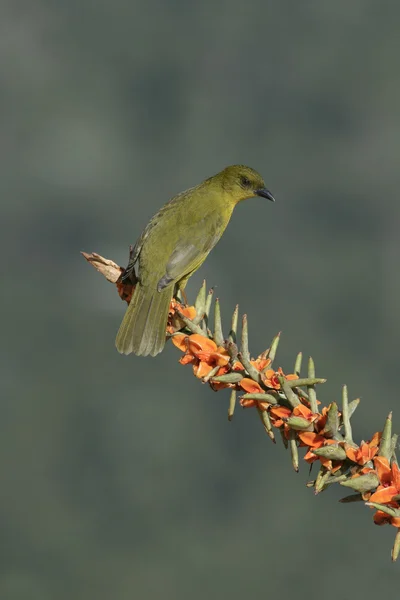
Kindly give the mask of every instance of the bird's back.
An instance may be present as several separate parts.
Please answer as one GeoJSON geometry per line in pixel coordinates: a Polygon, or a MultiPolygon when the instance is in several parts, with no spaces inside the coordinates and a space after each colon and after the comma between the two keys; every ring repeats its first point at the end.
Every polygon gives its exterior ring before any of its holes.
{"type": "Polygon", "coordinates": [[[174,252],[177,248],[182,249],[187,245],[193,245],[197,248],[199,255],[209,252],[221,236],[230,218],[233,207],[225,206],[223,195],[200,185],[182,192],[174,197],[155,214],[146,227],[138,241],[140,246],[139,261],[140,278],[143,284],[153,279],[157,270],[157,275],[164,270],[174,252]]]}

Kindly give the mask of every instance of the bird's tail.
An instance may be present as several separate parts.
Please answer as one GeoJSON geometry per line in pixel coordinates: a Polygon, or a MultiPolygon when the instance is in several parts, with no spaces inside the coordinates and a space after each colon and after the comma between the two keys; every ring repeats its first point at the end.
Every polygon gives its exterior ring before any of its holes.
{"type": "Polygon", "coordinates": [[[125,354],[133,353],[144,356],[149,355],[154,356],[161,352],[165,344],[166,332],[166,328],[169,308],[173,292],[173,285],[159,292],[150,290],[148,287],[144,287],[138,282],[135,288],[133,295],[118,332],[116,339],[116,346],[119,352],[125,354]]]}

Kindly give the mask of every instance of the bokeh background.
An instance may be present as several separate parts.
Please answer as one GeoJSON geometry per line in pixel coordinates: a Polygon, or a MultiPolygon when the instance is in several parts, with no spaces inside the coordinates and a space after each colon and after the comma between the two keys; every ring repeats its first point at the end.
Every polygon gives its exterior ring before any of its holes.
{"type": "Polygon", "coordinates": [[[119,356],[113,342],[125,308],[112,287],[82,260],[79,251],[96,251],[122,264],[149,217],[170,197],[232,163],[246,163],[261,171],[277,200],[275,206],[259,198],[239,206],[223,239],[187,287],[192,299],[204,278],[218,289],[226,328],[236,302],[250,317],[250,346],[254,356],[266,348],[276,331],[284,331],[277,363],[290,373],[298,350],[314,357],[319,375],[329,378],[319,395],[323,402],[339,400],[342,383],[348,383],[351,398],[363,398],[353,423],[356,440],[369,438],[393,408],[395,430],[400,431],[398,383],[400,270],[399,265],[399,164],[400,141],[399,6],[394,2],[366,0],[249,2],[161,0],[1,0],[0,33],[2,313],[0,454],[1,598],[7,600],[153,599],[262,598],[270,594],[303,599],[387,596],[398,590],[400,567],[389,562],[395,529],[374,527],[370,511],[361,505],[340,505],[341,489],[331,489],[317,498],[306,487],[308,466],[294,475],[287,451],[270,443],[253,411],[237,411],[233,423],[226,422],[228,392],[214,393],[193,378],[190,368],[178,365],[179,354],[170,344],[157,359],[119,356]]]}

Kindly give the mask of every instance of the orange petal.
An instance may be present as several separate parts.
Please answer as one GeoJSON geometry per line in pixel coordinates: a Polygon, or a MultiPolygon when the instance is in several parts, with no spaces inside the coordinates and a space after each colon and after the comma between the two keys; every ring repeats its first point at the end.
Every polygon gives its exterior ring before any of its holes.
{"type": "Polygon", "coordinates": [[[310,409],[302,404],[297,405],[293,410],[293,415],[298,416],[300,416],[311,421],[311,420],[315,420],[317,417],[310,409]]]}
{"type": "Polygon", "coordinates": [[[244,378],[239,382],[240,387],[248,393],[263,393],[264,390],[261,387],[258,383],[249,378],[244,378]]]}
{"type": "Polygon", "coordinates": [[[374,515],[374,523],[377,525],[381,526],[387,524],[391,522],[392,517],[386,513],[382,511],[378,510],[374,515]]]}
{"type": "Polygon", "coordinates": [[[221,366],[217,372],[216,375],[217,376],[223,375],[228,373],[229,371],[229,367],[225,365],[226,366],[221,366]]]}
{"type": "Polygon", "coordinates": [[[287,374],[289,375],[285,375],[285,379],[289,381],[291,380],[295,380],[300,378],[295,374],[287,374]]]}
{"type": "Polygon", "coordinates": [[[281,418],[285,418],[285,419],[291,416],[292,412],[288,407],[282,406],[272,406],[270,410],[270,413],[272,417],[281,418]]]}
{"type": "Polygon", "coordinates": [[[185,341],[189,339],[189,336],[185,334],[177,334],[172,337],[172,343],[179,349],[183,352],[186,352],[188,346],[187,345],[187,341],[185,341]]]}
{"type": "Polygon", "coordinates": [[[380,442],[382,434],[381,432],[376,432],[371,439],[369,443],[370,446],[378,446],[380,442]]]}
{"type": "Polygon", "coordinates": [[[267,411],[270,405],[268,402],[263,402],[251,399],[247,399],[241,398],[240,402],[241,406],[245,408],[256,407],[259,409],[263,411],[267,411]]]}
{"type": "Polygon", "coordinates": [[[280,406],[271,406],[270,411],[270,415],[274,426],[278,428],[282,427],[282,425],[285,425],[285,420],[292,415],[292,411],[288,407],[280,406]]]}
{"type": "Polygon", "coordinates": [[[370,501],[382,504],[385,504],[392,501],[393,497],[398,494],[398,490],[393,486],[383,487],[385,486],[379,486],[376,492],[370,497],[370,501]]]}
{"type": "Polygon", "coordinates": [[[196,310],[194,306],[190,306],[185,308],[181,307],[179,309],[179,313],[180,311],[183,315],[191,320],[193,320],[196,316],[196,310]]]}
{"type": "Polygon", "coordinates": [[[206,352],[210,353],[216,351],[217,347],[214,341],[202,335],[198,334],[192,334],[189,338],[189,347],[192,353],[195,354],[199,351],[206,352]]]}
{"type": "Polygon", "coordinates": [[[335,444],[338,443],[334,440],[329,438],[326,438],[324,442],[324,446],[335,444]]]}
{"type": "Polygon", "coordinates": [[[309,450],[304,457],[304,460],[309,463],[312,463],[319,459],[318,458],[311,450],[309,450]]]}
{"type": "Polygon", "coordinates": [[[184,354],[179,361],[180,363],[184,365],[187,364],[197,362],[197,360],[193,355],[189,354],[184,354]]]}
{"type": "Polygon", "coordinates": [[[215,365],[222,366],[223,366],[229,363],[230,357],[228,353],[225,349],[221,348],[216,352],[211,353],[211,357],[215,365]]]}
{"type": "Polygon", "coordinates": [[[265,368],[271,364],[271,359],[267,358],[268,359],[258,357],[257,359],[253,360],[250,361],[253,366],[259,371],[263,371],[265,368]]]}
{"type": "Polygon", "coordinates": [[[375,456],[374,460],[374,464],[379,480],[382,484],[391,482],[391,474],[392,476],[391,470],[388,459],[382,456],[375,456]]]}
{"type": "Polygon", "coordinates": [[[308,446],[311,448],[318,448],[324,445],[325,439],[324,437],[316,433],[312,432],[302,432],[298,431],[298,436],[301,440],[303,445],[308,446]]]}
{"type": "Polygon", "coordinates": [[[245,408],[255,407],[256,405],[256,401],[252,399],[249,399],[241,398],[240,401],[241,406],[245,408]]]}
{"type": "Polygon", "coordinates": [[[198,350],[193,352],[200,360],[206,362],[212,366],[223,366],[228,364],[230,358],[228,354],[222,354],[218,352],[210,352],[198,350]]]}
{"type": "Polygon", "coordinates": [[[364,465],[371,460],[377,451],[377,447],[371,448],[368,443],[362,442],[360,447],[353,447],[347,444],[344,445],[346,452],[347,457],[354,462],[360,465],[364,465]]]}
{"type": "Polygon", "coordinates": [[[205,352],[199,349],[198,350],[194,350],[193,347],[193,343],[192,346],[191,350],[200,361],[209,362],[211,354],[209,352],[205,352]]]}
{"type": "Polygon", "coordinates": [[[240,361],[236,360],[233,365],[232,370],[235,371],[244,371],[244,367],[240,361]]]}
{"type": "Polygon", "coordinates": [[[376,446],[371,447],[369,443],[362,442],[360,447],[359,464],[364,464],[370,460],[375,456],[378,451],[378,447],[376,446]]]}
{"type": "Polygon", "coordinates": [[[334,440],[329,438],[326,438],[324,442],[324,446],[335,444],[338,443],[334,440]]]}
{"type": "Polygon", "coordinates": [[[322,465],[329,470],[332,470],[332,460],[324,457],[318,457],[322,465]]]}
{"type": "Polygon", "coordinates": [[[392,475],[392,482],[393,484],[399,492],[400,494],[400,470],[397,464],[398,463],[393,462],[391,467],[392,475]]]}
{"type": "Polygon", "coordinates": [[[342,464],[342,461],[339,461],[338,464],[337,464],[331,469],[332,473],[334,473],[341,468],[342,464]]]}
{"type": "Polygon", "coordinates": [[[314,421],[317,432],[320,432],[324,430],[326,424],[327,418],[327,414],[325,413],[326,414],[316,415],[317,419],[314,421]]]}
{"type": "Polygon", "coordinates": [[[206,362],[200,361],[200,363],[195,373],[196,377],[201,379],[202,378],[209,374],[213,367],[211,366],[206,362]]]}
{"type": "Polygon", "coordinates": [[[345,446],[346,456],[352,461],[358,463],[359,455],[359,448],[355,448],[350,446],[347,444],[345,446]]]}
{"type": "Polygon", "coordinates": [[[210,383],[211,388],[215,391],[218,391],[222,389],[229,388],[234,388],[235,386],[236,385],[232,383],[220,382],[214,382],[210,383]]]}
{"type": "Polygon", "coordinates": [[[271,378],[275,376],[275,371],[272,369],[268,369],[264,372],[264,376],[265,380],[270,380],[271,378]]]}
{"type": "Polygon", "coordinates": [[[278,380],[277,379],[277,374],[274,370],[270,369],[268,369],[264,374],[264,382],[266,386],[274,389],[278,389],[280,388],[280,384],[278,380]]]}

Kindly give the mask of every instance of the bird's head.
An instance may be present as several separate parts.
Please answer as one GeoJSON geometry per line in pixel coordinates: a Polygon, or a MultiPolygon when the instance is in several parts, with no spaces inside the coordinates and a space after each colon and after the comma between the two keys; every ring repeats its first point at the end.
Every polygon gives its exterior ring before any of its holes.
{"type": "Polygon", "coordinates": [[[227,167],[214,177],[216,178],[225,191],[235,204],[243,200],[257,196],[263,197],[275,202],[275,200],[270,191],[266,189],[264,181],[260,174],[252,168],[242,165],[235,165],[227,167]]]}

